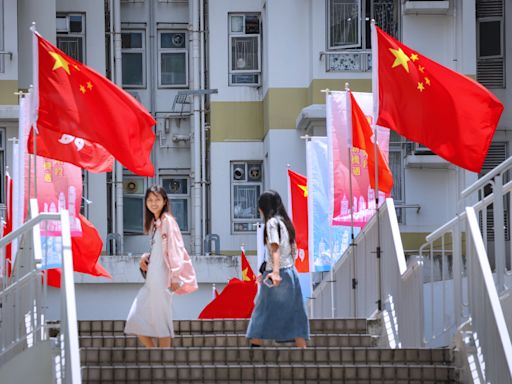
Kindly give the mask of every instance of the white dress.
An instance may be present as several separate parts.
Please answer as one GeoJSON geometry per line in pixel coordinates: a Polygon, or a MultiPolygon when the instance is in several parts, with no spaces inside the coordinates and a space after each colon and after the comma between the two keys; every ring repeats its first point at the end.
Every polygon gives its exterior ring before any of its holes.
{"type": "Polygon", "coordinates": [[[172,295],[167,286],[168,268],[163,258],[161,232],[159,227],[154,237],[154,243],[151,249],[151,255],[146,280],[135,299],[128,315],[124,332],[127,334],[132,334],[153,337],[174,337],[172,313],[172,295]]]}

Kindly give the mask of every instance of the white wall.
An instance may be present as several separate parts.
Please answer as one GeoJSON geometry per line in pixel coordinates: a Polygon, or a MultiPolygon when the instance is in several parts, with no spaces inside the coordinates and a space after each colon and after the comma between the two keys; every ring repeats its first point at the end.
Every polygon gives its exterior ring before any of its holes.
{"type": "MultiPolygon", "coordinates": [[[[17,1],[2,0],[1,4],[3,5],[3,51],[12,52],[12,59],[7,55],[2,55],[0,59],[4,61],[4,72],[0,74],[0,80],[18,80],[18,62],[19,58],[18,53],[18,34],[12,31],[17,31],[18,25],[17,1]]],[[[28,30],[30,25],[24,27],[28,30]]]]}

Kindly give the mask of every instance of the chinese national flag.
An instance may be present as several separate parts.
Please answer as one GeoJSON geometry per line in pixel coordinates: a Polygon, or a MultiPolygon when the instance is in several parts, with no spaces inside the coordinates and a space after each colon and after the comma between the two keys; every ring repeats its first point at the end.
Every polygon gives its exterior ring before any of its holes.
{"type": "Polygon", "coordinates": [[[36,33],[38,44],[38,91],[39,101],[37,127],[43,132],[49,130],[81,138],[100,145],[131,171],[141,176],[153,176],[154,168],[151,162],[150,155],[155,138],[152,128],[155,122],[151,115],[131,96],[112,82],[85,65],[80,63],[69,57],[36,33]]]}
{"type": "MultiPolygon", "coordinates": [[[[80,215],[79,217],[82,229],[82,237],[72,237],[71,239],[73,258],[73,268],[75,272],[79,272],[95,276],[111,278],[111,275],[99,264],[98,260],[102,250],[103,243],[99,234],[93,224],[87,220],[84,216],[80,215]]],[[[61,272],[59,268],[48,270],[48,285],[59,288],[61,280],[61,272]]]]}
{"type": "Polygon", "coordinates": [[[254,299],[258,290],[256,282],[252,281],[248,282],[233,278],[228,283],[221,293],[207,305],[201,312],[198,318],[203,319],[228,318],[250,318],[254,307],[254,299]]]}
{"type": "Polygon", "coordinates": [[[295,266],[298,272],[309,272],[308,237],[308,209],[307,198],[308,194],[307,183],[307,178],[288,169],[290,195],[291,201],[291,213],[292,219],[296,232],[296,242],[298,250],[298,256],[295,260],[295,266]]]}
{"type": "Polygon", "coordinates": [[[390,128],[409,139],[427,146],[435,153],[453,164],[474,172],[479,172],[485,159],[497,125],[504,107],[497,98],[480,84],[431,60],[396,40],[377,27],[373,28],[372,55],[377,59],[373,69],[373,85],[378,87],[378,101],[377,125],[390,128]]]}
{"type": "MultiPolygon", "coordinates": [[[[5,223],[3,225],[3,237],[12,232],[13,226],[13,180],[7,172],[5,177],[6,187],[6,198],[7,202],[5,223]]],[[[11,277],[12,267],[12,243],[6,244],[5,258],[5,262],[4,267],[8,269],[3,272],[7,277],[11,277]]]]}
{"type": "MultiPolygon", "coordinates": [[[[353,93],[349,91],[351,103],[351,113],[348,118],[351,118],[352,134],[352,142],[353,146],[359,148],[367,153],[369,178],[371,187],[375,189],[375,147],[372,141],[373,133],[368,120],[354,98],[353,93]]],[[[386,193],[390,193],[393,185],[393,177],[388,165],[379,147],[377,145],[378,157],[378,189],[386,193]]]]}
{"type": "Polygon", "coordinates": [[[255,281],[256,277],[246,257],[244,248],[242,246],[241,260],[242,276],[242,280],[245,281],[255,281]]]}
{"type": "MultiPolygon", "coordinates": [[[[108,172],[112,171],[113,161],[113,156],[100,145],[86,140],[50,130],[39,129],[39,133],[36,136],[36,147],[37,155],[70,163],[89,171],[96,172],[108,172]]],[[[33,139],[33,129],[31,129],[28,139],[27,148],[28,152],[33,154],[34,150],[33,139]]]]}

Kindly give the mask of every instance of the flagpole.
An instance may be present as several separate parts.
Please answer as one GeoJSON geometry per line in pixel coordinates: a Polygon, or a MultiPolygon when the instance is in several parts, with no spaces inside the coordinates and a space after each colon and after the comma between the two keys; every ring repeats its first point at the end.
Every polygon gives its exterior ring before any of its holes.
{"type": "MultiPolygon", "coordinates": [[[[39,93],[38,74],[39,70],[38,65],[38,49],[36,23],[32,22],[30,29],[32,33],[32,42],[33,62],[32,69],[33,76],[31,88],[32,93],[30,121],[33,133],[33,148],[34,170],[34,198],[37,199],[37,143],[37,117],[39,102],[39,93]]],[[[23,138],[23,142],[19,141],[21,145],[25,145],[25,139],[26,132],[22,132],[22,136],[20,136],[20,140],[23,138]]],[[[30,188],[29,190],[29,198],[30,196],[30,188]]],[[[30,179],[30,172],[29,174],[29,181],[30,179]]]]}
{"type": "Polygon", "coordinates": [[[380,212],[379,199],[378,176],[379,159],[378,154],[378,128],[376,122],[378,115],[379,107],[378,84],[378,44],[375,26],[375,19],[372,19],[371,24],[372,61],[372,85],[374,116],[372,120],[372,126],[374,134],[374,147],[375,169],[375,194],[376,204],[377,226],[377,246],[376,250],[378,270],[378,292],[377,307],[379,311],[382,311],[382,299],[381,256],[381,240],[380,219],[379,210],[380,212]]]}
{"type": "MultiPolygon", "coordinates": [[[[352,151],[352,105],[350,96],[349,92],[350,92],[349,84],[348,81],[345,85],[346,116],[348,157],[349,181],[349,197],[350,205],[351,231],[351,241],[350,246],[353,246],[355,238],[354,230],[353,194],[351,153],[352,151]]],[[[355,257],[352,263],[352,281],[353,303],[353,316],[356,317],[357,313],[356,281],[356,262],[355,257]]]]}

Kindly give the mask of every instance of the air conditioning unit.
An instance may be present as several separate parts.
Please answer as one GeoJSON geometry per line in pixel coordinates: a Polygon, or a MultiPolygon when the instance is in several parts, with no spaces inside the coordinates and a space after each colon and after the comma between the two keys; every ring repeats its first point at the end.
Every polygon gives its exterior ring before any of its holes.
{"type": "Polygon", "coordinates": [[[426,1],[410,0],[404,2],[404,14],[426,14],[430,15],[437,14],[447,14],[449,10],[450,6],[450,1],[438,1],[440,0],[426,1]]]}

